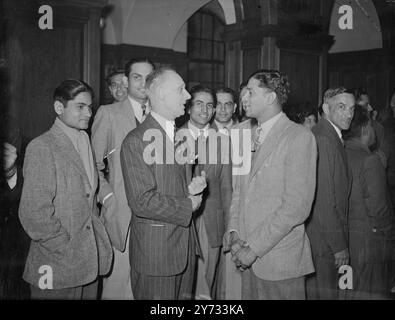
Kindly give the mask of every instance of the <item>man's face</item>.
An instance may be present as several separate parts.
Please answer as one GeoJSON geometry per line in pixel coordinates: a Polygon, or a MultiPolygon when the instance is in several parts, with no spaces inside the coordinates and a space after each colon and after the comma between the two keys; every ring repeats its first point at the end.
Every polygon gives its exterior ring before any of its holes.
{"type": "Polygon", "coordinates": [[[200,128],[204,128],[210,120],[214,112],[214,103],[212,95],[206,92],[197,92],[194,96],[191,107],[189,110],[190,120],[196,127],[200,128]]]}
{"type": "Polygon", "coordinates": [[[145,87],[146,78],[153,70],[151,64],[144,62],[140,62],[132,64],[130,72],[128,76],[128,93],[132,98],[141,103],[145,102],[147,98],[145,87]]]}
{"type": "Polygon", "coordinates": [[[216,95],[217,101],[215,113],[215,118],[218,122],[226,124],[230,122],[235,111],[236,105],[233,100],[232,94],[228,93],[217,93],[216,95]]]}
{"type": "Polygon", "coordinates": [[[239,102],[244,111],[246,112],[245,107],[248,90],[247,87],[243,87],[241,91],[240,92],[240,97],[239,102]]]}
{"type": "Polygon", "coordinates": [[[362,106],[365,110],[369,112],[373,111],[373,110],[370,104],[370,100],[368,95],[366,94],[362,94],[359,99],[358,104],[358,105],[362,106]]]}
{"type": "Polygon", "coordinates": [[[348,130],[354,115],[354,110],[355,100],[353,94],[343,93],[332,98],[328,103],[328,107],[324,111],[328,119],[340,129],[343,130],[348,130]]]}
{"type": "Polygon", "coordinates": [[[77,95],[73,100],[68,101],[65,108],[59,101],[60,105],[56,111],[60,120],[65,124],[70,127],[79,130],[83,130],[87,129],[89,125],[89,121],[92,114],[91,106],[92,104],[92,99],[90,93],[86,92],[82,92],[77,95]]]}
{"type": "Polygon", "coordinates": [[[267,99],[267,94],[270,93],[270,89],[259,87],[259,82],[256,78],[252,78],[248,81],[247,88],[247,92],[242,100],[245,101],[244,107],[246,112],[246,117],[257,118],[261,117],[265,110],[267,99]]]}
{"type": "Polygon", "coordinates": [[[182,78],[175,72],[171,71],[167,71],[163,76],[161,86],[160,84],[160,89],[162,93],[162,97],[163,107],[165,108],[166,112],[172,120],[176,119],[177,117],[182,116],[185,112],[185,105],[186,101],[190,99],[191,96],[185,88],[185,84],[182,78]]]}
{"type": "Polygon", "coordinates": [[[127,94],[127,89],[124,84],[123,79],[124,74],[117,74],[110,78],[111,79],[109,87],[110,92],[113,98],[117,101],[122,101],[126,98],[127,94]]]}
{"type": "Polygon", "coordinates": [[[317,122],[316,123],[316,118],[314,114],[312,114],[307,117],[306,117],[304,121],[303,126],[310,130],[315,126],[317,122]]]}

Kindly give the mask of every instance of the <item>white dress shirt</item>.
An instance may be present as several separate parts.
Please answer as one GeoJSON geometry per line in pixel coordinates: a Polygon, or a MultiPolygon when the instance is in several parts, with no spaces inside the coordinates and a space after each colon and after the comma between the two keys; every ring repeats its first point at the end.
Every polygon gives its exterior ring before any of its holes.
{"type": "Polygon", "coordinates": [[[281,112],[280,113],[263,123],[259,125],[258,126],[256,130],[259,135],[259,137],[257,137],[259,141],[259,144],[262,144],[266,138],[270,131],[274,125],[280,118],[280,117],[285,113],[281,112]]]}
{"type": "Polygon", "coordinates": [[[327,119],[328,121],[333,127],[336,131],[336,133],[337,133],[339,137],[343,144],[342,134],[340,129],[328,119],[327,119]]]}
{"type": "MultiPolygon", "coordinates": [[[[128,98],[132,106],[134,114],[136,118],[140,123],[144,121],[145,119],[145,117],[143,119],[143,115],[142,104],[138,102],[132,98],[128,95],[128,98]]],[[[146,111],[145,115],[146,117],[150,112],[150,107],[147,100],[146,107],[146,111]]]]}
{"type": "Polygon", "coordinates": [[[151,111],[151,114],[153,118],[157,121],[164,130],[171,141],[174,142],[175,126],[175,121],[173,120],[171,121],[165,118],[157,113],[153,111],[151,111]]]}
{"type": "Polygon", "coordinates": [[[13,188],[14,189],[17,183],[17,171],[15,171],[15,173],[11,178],[7,179],[7,183],[12,191],[13,188]]]}
{"type": "Polygon", "coordinates": [[[198,128],[189,121],[188,122],[188,129],[189,129],[194,140],[196,140],[199,135],[203,134],[205,138],[207,138],[209,134],[209,131],[210,125],[208,124],[203,128],[202,129],[198,128]]]}

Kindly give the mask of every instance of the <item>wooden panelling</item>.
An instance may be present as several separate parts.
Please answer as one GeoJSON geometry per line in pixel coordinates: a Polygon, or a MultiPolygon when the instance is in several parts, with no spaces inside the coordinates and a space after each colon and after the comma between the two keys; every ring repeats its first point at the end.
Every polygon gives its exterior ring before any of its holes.
{"type": "Polygon", "coordinates": [[[319,55],[300,52],[296,52],[284,50],[280,50],[280,71],[286,74],[290,83],[291,91],[288,101],[289,105],[304,103],[308,103],[313,107],[318,106],[319,102],[319,80],[320,70],[319,55]]]}
{"type": "Polygon", "coordinates": [[[242,77],[243,81],[244,81],[248,80],[249,76],[254,72],[260,68],[261,50],[260,46],[257,48],[247,48],[243,49],[242,60],[243,69],[242,77]]]}
{"type": "Polygon", "coordinates": [[[101,8],[105,4],[105,0],[75,0],[71,1],[49,0],[44,3],[51,5],[53,9],[53,29],[41,30],[38,25],[39,18],[38,9],[43,2],[39,0],[22,0],[16,1],[4,0],[7,32],[6,44],[4,48],[7,70],[9,74],[9,80],[7,84],[10,94],[10,98],[5,111],[18,119],[21,128],[26,142],[28,142],[48,129],[52,124],[55,117],[52,96],[55,88],[62,81],[69,78],[75,78],[84,80],[92,86],[97,97],[99,93],[100,55],[100,20],[101,8]]]}
{"type": "Polygon", "coordinates": [[[390,98],[391,90],[391,80],[390,76],[395,72],[394,66],[391,66],[390,61],[392,58],[386,49],[374,50],[348,53],[332,54],[328,56],[328,70],[329,86],[344,86],[349,88],[362,87],[368,91],[372,106],[380,109],[386,106],[390,98]]]}

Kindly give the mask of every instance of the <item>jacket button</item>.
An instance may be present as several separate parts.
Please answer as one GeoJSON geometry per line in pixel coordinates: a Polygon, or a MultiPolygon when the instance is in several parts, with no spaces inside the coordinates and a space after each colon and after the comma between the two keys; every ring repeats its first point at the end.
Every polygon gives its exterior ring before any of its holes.
{"type": "Polygon", "coordinates": [[[92,229],[91,228],[89,225],[85,228],[88,230],[92,229]]]}
{"type": "Polygon", "coordinates": [[[88,193],[86,193],[86,197],[89,198],[90,196],[90,194],[88,193]]]}

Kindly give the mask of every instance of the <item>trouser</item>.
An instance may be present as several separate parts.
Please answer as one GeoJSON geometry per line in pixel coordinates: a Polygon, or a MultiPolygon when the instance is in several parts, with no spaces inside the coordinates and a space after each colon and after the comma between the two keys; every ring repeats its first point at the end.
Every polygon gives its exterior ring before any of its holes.
{"type": "Polygon", "coordinates": [[[170,276],[152,276],[137,272],[132,266],[131,271],[131,283],[135,300],[191,300],[193,296],[193,289],[194,277],[196,269],[196,253],[194,245],[192,245],[190,240],[188,251],[188,258],[186,267],[182,273],[170,276]]]}
{"type": "Polygon", "coordinates": [[[306,284],[307,300],[337,300],[342,297],[339,293],[338,286],[338,279],[339,277],[338,270],[335,266],[334,261],[334,255],[328,255],[326,256],[314,256],[313,258],[315,269],[315,273],[308,276],[307,275],[306,284]]]}
{"type": "Polygon", "coordinates": [[[242,300],[305,300],[306,297],[305,292],[305,277],[301,277],[290,279],[275,281],[269,281],[258,278],[253,271],[252,267],[242,272],[242,300]]]}

